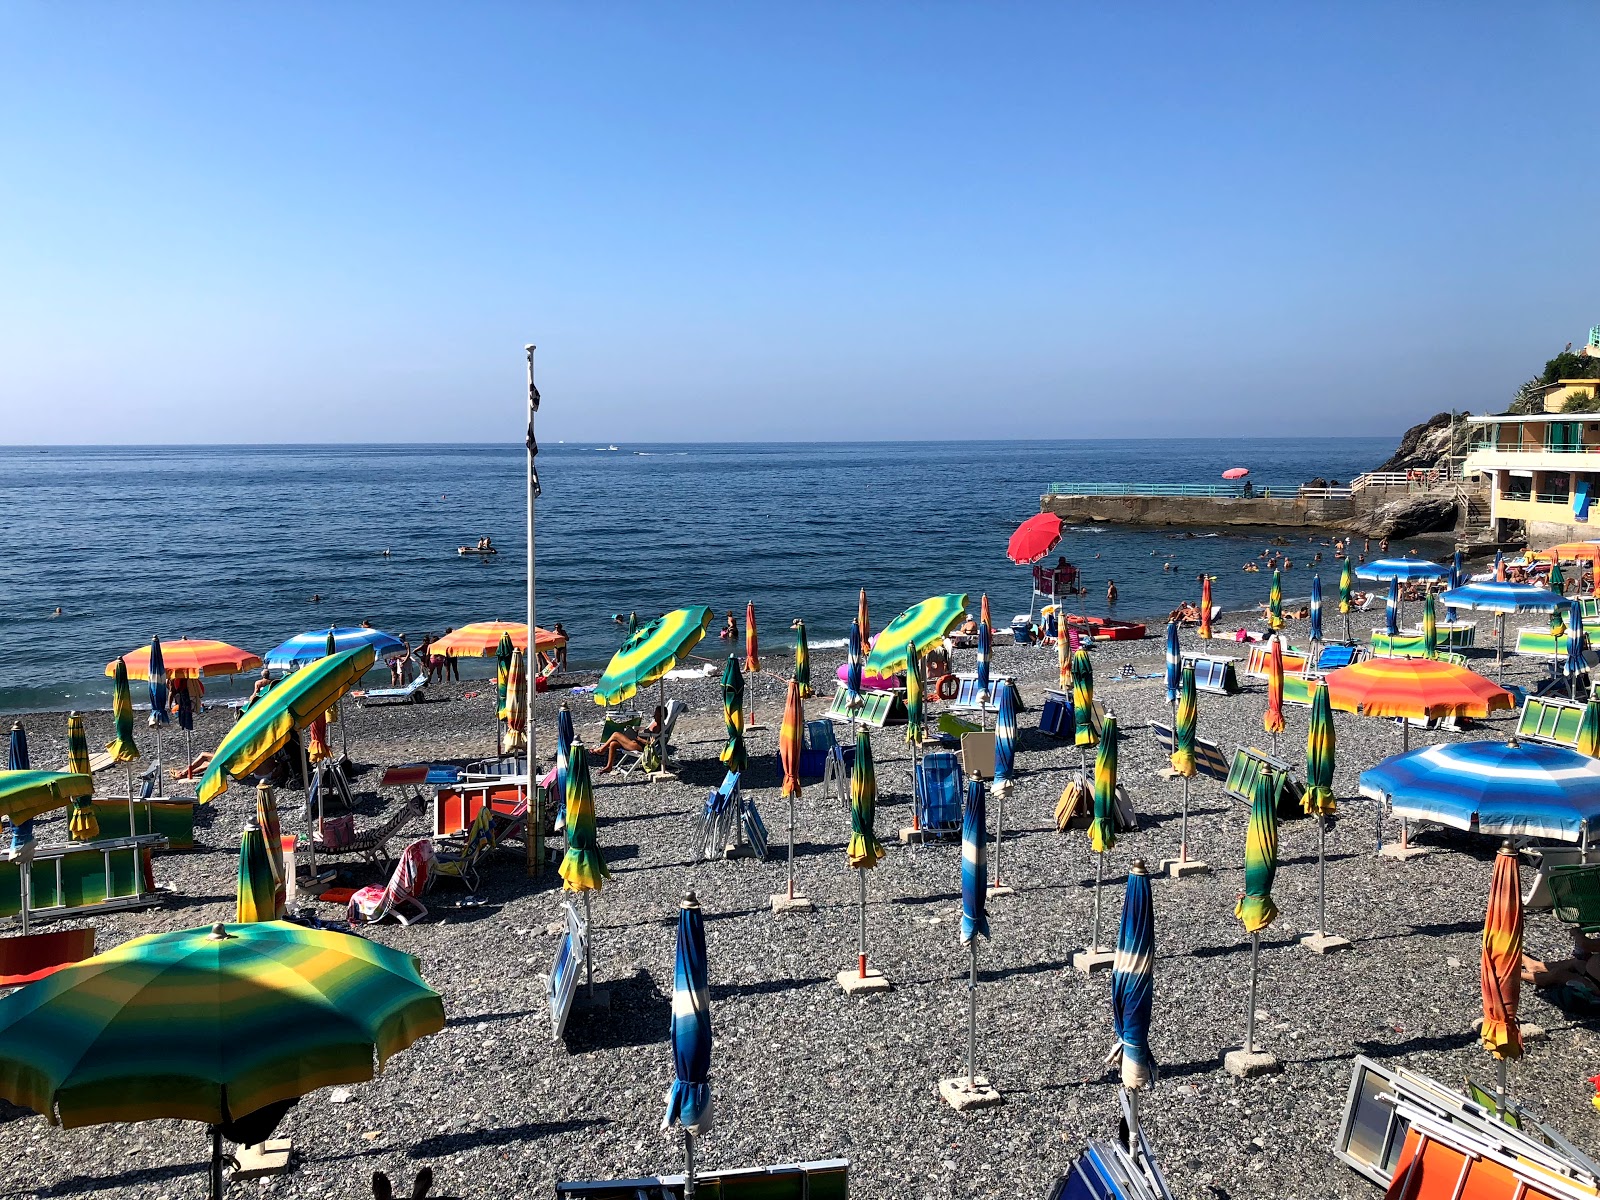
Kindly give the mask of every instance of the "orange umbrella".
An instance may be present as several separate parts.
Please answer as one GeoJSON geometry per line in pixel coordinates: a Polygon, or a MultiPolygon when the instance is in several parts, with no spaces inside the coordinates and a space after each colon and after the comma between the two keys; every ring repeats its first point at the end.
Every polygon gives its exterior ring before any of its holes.
{"type": "MultiPolygon", "coordinates": [[[[163,664],[169,675],[191,677],[199,675],[216,676],[236,674],[259,668],[263,663],[259,656],[222,641],[185,638],[162,642],[163,664]]],[[[123,657],[130,678],[143,680],[149,677],[150,644],[146,644],[123,657]]],[[[109,677],[115,674],[117,663],[114,659],[106,666],[105,674],[109,677]]]]}
{"type": "Polygon", "coordinates": [[[869,621],[867,593],[864,587],[860,589],[858,604],[858,619],[860,626],[860,633],[863,646],[869,646],[871,642],[871,634],[869,621]]]}
{"type": "Polygon", "coordinates": [[[1203,575],[1202,579],[1201,600],[1201,609],[1198,636],[1203,639],[1208,639],[1212,637],[1211,623],[1212,597],[1211,579],[1210,575],[1203,575]]]}
{"type": "Polygon", "coordinates": [[[1467,669],[1440,660],[1383,658],[1379,657],[1336,670],[1326,677],[1333,709],[1371,717],[1417,718],[1458,717],[1482,718],[1496,710],[1513,708],[1513,696],[1495,683],[1467,669]]]}
{"type": "MultiPolygon", "coordinates": [[[[458,628],[433,642],[428,649],[430,653],[460,657],[495,657],[502,635],[509,635],[514,648],[527,653],[527,624],[520,622],[486,621],[472,623],[458,628]]],[[[538,627],[536,635],[537,650],[544,651],[567,645],[566,636],[538,627]]]]}
{"type": "Polygon", "coordinates": [[[1496,856],[1482,938],[1480,977],[1483,1007],[1482,1044],[1494,1055],[1499,1068],[1502,1094],[1505,1089],[1505,1060],[1522,1056],[1522,1045],[1517,1016],[1519,1006],[1523,932],[1523,916],[1516,852],[1504,842],[1496,856]]]}
{"type": "Polygon", "coordinates": [[[795,813],[795,802],[802,794],[800,775],[805,717],[800,683],[792,679],[788,682],[784,712],[779,734],[779,754],[783,772],[781,795],[789,800],[789,837],[786,896],[789,901],[795,900],[793,868],[795,813]]]}
{"type": "Polygon", "coordinates": [[[743,669],[747,672],[760,672],[760,667],[755,609],[752,601],[747,601],[746,618],[746,649],[743,669]]]}
{"type": "Polygon", "coordinates": [[[1577,562],[1586,561],[1592,564],[1600,563],[1600,543],[1592,542],[1571,542],[1559,544],[1535,553],[1530,557],[1551,562],[1577,562]]]}
{"type": "Polygon", "coordinates": [[[987,625],[992,629],[992,624],[990,616],[990,610],[988,598],[986,593],[981,595],[980,612],[980,624],[987,625]]]}
{"type": "Polygon", "coordinates": [[[1267,700],[1263,720],[1263,729],[1274,737],[1274,749],[1276,749],[1276,736],[1285,729],[1283,707],[1284,685],[1284,670],[1281,639],[1275,636],[1270,639],[1270,651],[1267,663],[1267,700]]]}

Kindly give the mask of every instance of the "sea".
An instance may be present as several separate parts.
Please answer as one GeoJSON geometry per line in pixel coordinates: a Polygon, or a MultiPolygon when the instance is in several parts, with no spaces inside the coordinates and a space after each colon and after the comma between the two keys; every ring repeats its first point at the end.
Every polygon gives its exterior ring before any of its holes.
{"type": "MultiPolygon", "coordinates": [[[[0,447],[0,712],[109,707],[108,662],[157,636],[219,638],[261,654],[299,631],[364,622],[417,639],[473,620],[525,618],[524,449],[519,445],[304,445],[300,446],[0,447]],[[490,558],[456,552],[486,535],[500,552],[490,558]]],[[[624,636],[613,616],[709,604],[717,619],[696,653],[717,659],[727,647],[715,635],[724,614],[754,600],[763,655],[789,655],[792,619],[804,618],[813,647],[842,643],[865,586],[874,630],[916,600],[941,592],[988,593],[997,627],[1031,608],[1031,571],[1006,559],[1007,538],[1054,481],[1213,483],[1224,469],[1243,465],[1261,485],[1286,487],[1317,477],[1347,480],[1392,454],[1397,438],[815,443],[544,444],[537,459],[542,489],[535,533],[538,624],[566,628],[572,667],[602,668],[624,636]]],[[[1215,602],[1242,609],[1265,599],[1267,576],[1240,570],[1279,532],[1187,530],[1069,526],[1057,551],[1083,570],[1087,612],[1159,621],[1183,599],[1198,599],[1198,573],[1216,573],[1215,602]],[[1104,599],[1109,579],[1120,592],[1114,609],[1104,599]]],[[[1282,531],[1294,548],[1286,595],[1308,594],[1313,551],[1304,533],[1282,531]]],[[[210,694],[229,694],[229,681],[215,681],[210,694]]]]}

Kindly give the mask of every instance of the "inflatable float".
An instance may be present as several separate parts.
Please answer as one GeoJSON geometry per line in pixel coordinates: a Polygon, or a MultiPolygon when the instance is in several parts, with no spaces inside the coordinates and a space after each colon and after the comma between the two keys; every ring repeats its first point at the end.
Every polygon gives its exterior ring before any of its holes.
{"type": "Polygon", "coordinates": [[[498,554],[498,549],[494,548],[483,548],[464,546],[458,546],[458,555],[463,556],[490,556],[498,554]]]}

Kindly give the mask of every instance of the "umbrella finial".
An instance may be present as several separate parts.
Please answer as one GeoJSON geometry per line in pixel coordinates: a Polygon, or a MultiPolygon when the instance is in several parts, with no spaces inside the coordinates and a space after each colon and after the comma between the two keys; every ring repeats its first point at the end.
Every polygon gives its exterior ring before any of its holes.
{"type": "Polygon", "coordinates": [[[680,908],[685,909],[697,909],[699,906],[694,889],[691,887],[684,892],[683,898],[680,904],[680,908]]]}
{"type": "Polygon", "coordinates": [[[1146,875],[1148,874],[1145,862],[1142,858],[1135,858],[1132,862],[1128,873],[1134,875],[1146,875]]]}
{"type": "Polygon", "coordinates": [[[212,927],[211,933],[208,936],[208,940],[214,940],[218,941],[227,940],[232,940],[235,935],[230,934],[222,922],[217,922],[212,927]]]}

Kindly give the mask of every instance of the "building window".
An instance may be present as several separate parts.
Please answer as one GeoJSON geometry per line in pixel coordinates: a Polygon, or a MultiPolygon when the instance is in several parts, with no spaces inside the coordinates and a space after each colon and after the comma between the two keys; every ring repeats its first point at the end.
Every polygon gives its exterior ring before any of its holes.
{"type": "Polygon", "coordinates": [[[1537,502],[1549,504],[1567,504],[1569,497],[1569,478],[1567,474],[1556,472],[1545,472],[1540,476],[1538,491],[1536,497],[1537,502]]]}
{"type": "Polygon", "coordinates": [[[1582,436],[1582,423],[1575,421],[1556,421],[1547,423],[1545,433],[1545,449],[1553,453],[1576,452],[1581,448],[1582,436]]]}
{"type": "Polygon", "coordinates": [[[1504,475],[1502,479],[1500,497],[1508,501],[1528,502],[1532,497],[1532,485],[1533,481],[1531,475],[1504,475]]]}

